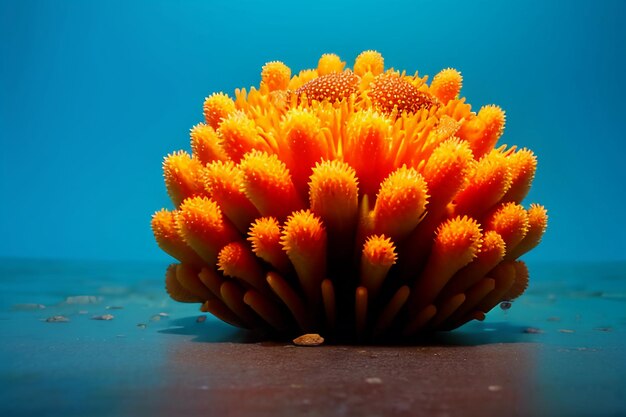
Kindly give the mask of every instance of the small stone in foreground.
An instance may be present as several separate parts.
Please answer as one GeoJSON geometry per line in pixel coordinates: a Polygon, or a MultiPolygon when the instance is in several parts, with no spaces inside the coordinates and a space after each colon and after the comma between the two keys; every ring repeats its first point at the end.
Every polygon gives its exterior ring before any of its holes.
{"type": "Polygon", "coordinates": [[[93,304],[98,303],[101,301],[101,297],[86,295],[82,295],[80,296],[71,296],[66,298],[65,303],[68,304],[77,304],[81,305],[88,304],[93,304]]]}
{"type": "Polygon", "coordinates": [[[198,323],[202,323],[206,321],[207,316],[206,315],[202,315],[198,317],[197,316],[196,322],[198,323]]]}
{"type": "Polygon", "coordinates": [[[67,317],[60,315],[56,315],[54,316],[48,317],[45,321],[50,323],[57,322],[67,322],[71,321],[67,317]]]}
{"type": "Polygon", "coordinates": [[[540,334],[544,332],[542,330],[537,328],[530,327],[525,329],[524,328],[524,333],[531,334],[540,334]]]}
{"type": "Polygon", "coordinates": [[[382,382],[381,378],[375,377],[369,377],[368,379],[367,377],[365,381],[369,384],[382,384],[382,382]]]}
{"type": "Polygon", "coordinates": [[[610,327],[597,327],[593,329],[596,331],[607,332],[611,332],[612,330],[612,328],[610,327]]]}
{"type": "Polygon", "coordinates": [[[300,346],[318,346],[324,343],[324,338],[317,334],[305,334],[298,337],[293,340],[293,344],[300,346]]]}
{"type": "Polygon", "coordinates": [[[110,314],[104,314],[106,315],[94,316],[90,319],[95,320],[103,320],[107,321],[115,319],[114,318],[114,316],[110,314]]]}

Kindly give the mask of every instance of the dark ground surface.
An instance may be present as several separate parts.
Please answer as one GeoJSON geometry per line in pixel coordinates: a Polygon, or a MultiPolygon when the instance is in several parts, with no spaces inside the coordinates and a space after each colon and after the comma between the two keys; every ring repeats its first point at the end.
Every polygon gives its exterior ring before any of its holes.
{"type": "Polygon", "coordinates": [[[296,347],[287,342],[265,342],[208,317],[202,322],[195,306],[179,304],[168,299],[162,287],[163,265],[52,262],[3,260],[0,275],[0,416],[115,416],[138,415],[165,416],[200,414],[207,416],[512,416],[626,416],[626,263],[586,265],[531,265],[531,289],[506,312],[496,308],[483,323],[473,323],[453,332],[440,334],[426,344],[415,346],[342,346],[296,347]],[[45,322],[54,315],[66,316],[69,322],[45,322]],[[114,315],[112,320],[93,320],[93,316],[114,315]]]}

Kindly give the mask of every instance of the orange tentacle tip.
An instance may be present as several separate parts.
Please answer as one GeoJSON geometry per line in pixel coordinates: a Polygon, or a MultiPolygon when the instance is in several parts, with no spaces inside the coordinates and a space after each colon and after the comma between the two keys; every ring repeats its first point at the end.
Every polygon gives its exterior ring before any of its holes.
{"type": "Polygon", "coordinates": [[[318,62],[317,71],[320,76],[325,75],[332,73],[342,72],[344,68],[346,63],[341,61],[340,57],[337,54],[328,53],[321,56],[318,62]]]}
{"type": "Polygon", "coordinates": [[[453,99],[457,98],[460,92],[462,85],[462,76],[460,72],[452,68],[447,68],[435,75],[431,84],[430,89],[431,93],[441,101],[441,102],[446,103],[453,99]]]}
{"type": "Polygon", "coordinates": [[[424,179],[415,169],[402,166],[393,172],[382,182],[377,196],[373,214],[374,220],[374,227],[377,232],[384,233],[396,240],[406,236],[410,231],[414,229],[422,218],[427,206],[427,185],[424,179]]]}
{"type": "Polygon", "coordinates": [[[484,106],[475,113],[461,91],[464,81],[459,71],[448,67],[431,78],[388,68],[382,54],[368,49],[357,56],[351,68],[336,54],[325,54],[311,61],[311,68],[291,69],[285,61],[272,61],[260,66],[260,84],[231,93],[213,92],[204,101],[200,118],[190,130],[190,150],[168,154],[163,163],[165,183],[173,208],[156,211],[150,222],[157,245],[183,265],[168,269],[165,288],[176,301],[200,303],[202,309],[231,324],[270,330],[270,334],[296,337],[304,331],[319,333],[329,342],[357,340],[364,343],[382,337],[401,339],[436,330],[449,330],[474,319],[481,320],[497,303],[521,296],[529,282],[528,268],[519,258],[539,244],[547,228],[547,211],[539,204],[522,205],[535,177],[537,156],[524,147],[498,145],[506,124],[505,111],[495,105],[484,106]]]}
{"type": "Polygon", "coordinates": [[[363,256],[370,264],[392,266],[397,261],[397,256],[393,242],[388,238],[383,235],[373,235],[367,238],[363,246],[363,256]]]}
{"type": "Polygon", "coordinates": [[[481,241],[482,235],[480,226],[477,221],[466,216],[446,220],[437,231],[433,249],[433,253],[446,258],[450,262],[465,264],[469,263],[477,254],[481,246],[481,241]]]}
{"type": "Polygon", "coordinates": [[[229,96],[223,93],[213,93],[204,100],[203,111],[206,123],[214,129],[218,128],[223,119],[236,110],[235,103],[229,96]]]}
{"type": "Polygon", "coordinates": [[[266,86],[270,91],[279,90],[285,90],[287,87],[291,78],[291,70],[283,63],[279,61],[275,61],[267,63],[263,66],[261,74],[262,81],[261,83],[266,86]]]}
{"type": "Polygon", "coordinates": [[[285,223],[283,231],[282,242],[285,251],[289,253],[294,250],[308,250],[325,244],[325,229],[320,219],[308,210],[302,210],[291,214],[285,223]]]}
{"type": "Polygon", "coordinates": [[[355,60],[354,69],[355,73],[362,76],[369,72],[375,75],[381,74],[384,70],[384,58],[379,52],[371,50],[363,52],[357,56],[355,60]]]}
{"type": "Polygon", "coordinates": [[[186,151],[178,151],[170,154],[165,157],[163,163],[163,174],[167,191],[173,203],[178,206],[187,198],[202,195],[204,194],[203,186],[201,178],[203,166],[200,161],[191,157],[186,151]]]}
{"type": "Polygon", "coordinates": [[[228,157],[222,145],[222,140],[214,129],[210,126],[204,123],[199,123],[190,129],[191,146],[194,158],[198,159],[202,164],[206,164],[216,160],[226,160],[228,157]]]}

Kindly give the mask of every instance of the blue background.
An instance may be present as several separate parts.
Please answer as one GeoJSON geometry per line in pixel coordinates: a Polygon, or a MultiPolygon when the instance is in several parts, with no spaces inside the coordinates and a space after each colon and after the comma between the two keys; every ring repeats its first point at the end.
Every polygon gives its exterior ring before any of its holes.
{"type": "Polygon", "coordinates": [[[626,260],[626,237],[624,169],[625,142],[623,101],[626,96],[624,65],[626,58],[626,2],[552,1],[503,2],[431,1],[346,2],[334,1],[301,2],[155,1],[0,1],[0,233],[0,256],[75,259],[166,260],[152,239],[148,221],[155,210],[169,205],[161,177],[161,159],[167,152],[188,147],[188,128],[202,120],[202,101],[210,93],[258,84],[261,65],[277,58],[296,70],[315,66],[320,54],[334,51],[350,64],[360,51],[374,48],[384,54],[387,66],[433,75],[449,65],[462,71],[465,81],[462,93],[477,110],[483,104],[497,103],[507,111],[507,129],[501,142],[533,148],[539,158],[539,170],[528,201],[540,202],[549,208],[550,226],[542,246],[526,257],[530,260],[626,260]]]}

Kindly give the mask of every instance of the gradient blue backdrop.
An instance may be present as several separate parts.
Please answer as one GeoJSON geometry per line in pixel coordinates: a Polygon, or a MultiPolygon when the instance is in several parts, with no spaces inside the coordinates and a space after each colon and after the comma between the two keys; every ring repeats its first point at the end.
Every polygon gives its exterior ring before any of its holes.
{"type": "Polygon", "coordinates": [[[496,102],[507,111],[507,129],[501,142],[530,147],[538,154],[540,165],[529,201],[540,201],[550,209],[550,229],[541,247],[527,258],[534,260],[626,260],[626,221],[624,217],[625,143],[624,114],[626,45],[626,1],[536,1],[516,2],[494,1],[360,1],[274,2],[184,1],[67,1],[0,0],[0,232],[0,256],[57,258],[166,260],[153,242],[149,226],[150,214],[168,204],[161,177],[161,159],[170,151],[188,147],[188,129],[202,119],[201,106],[206,94],[259,83],[260,67],[267,61],[281,59],[295,70],[314,66],[322,52],[336,52],[350,64],[360,51],[373,48],[384,54],[387,65],[431,75],[450,65],[462,71],[465,78],[463,93],[475,107],[496,102]]]}

